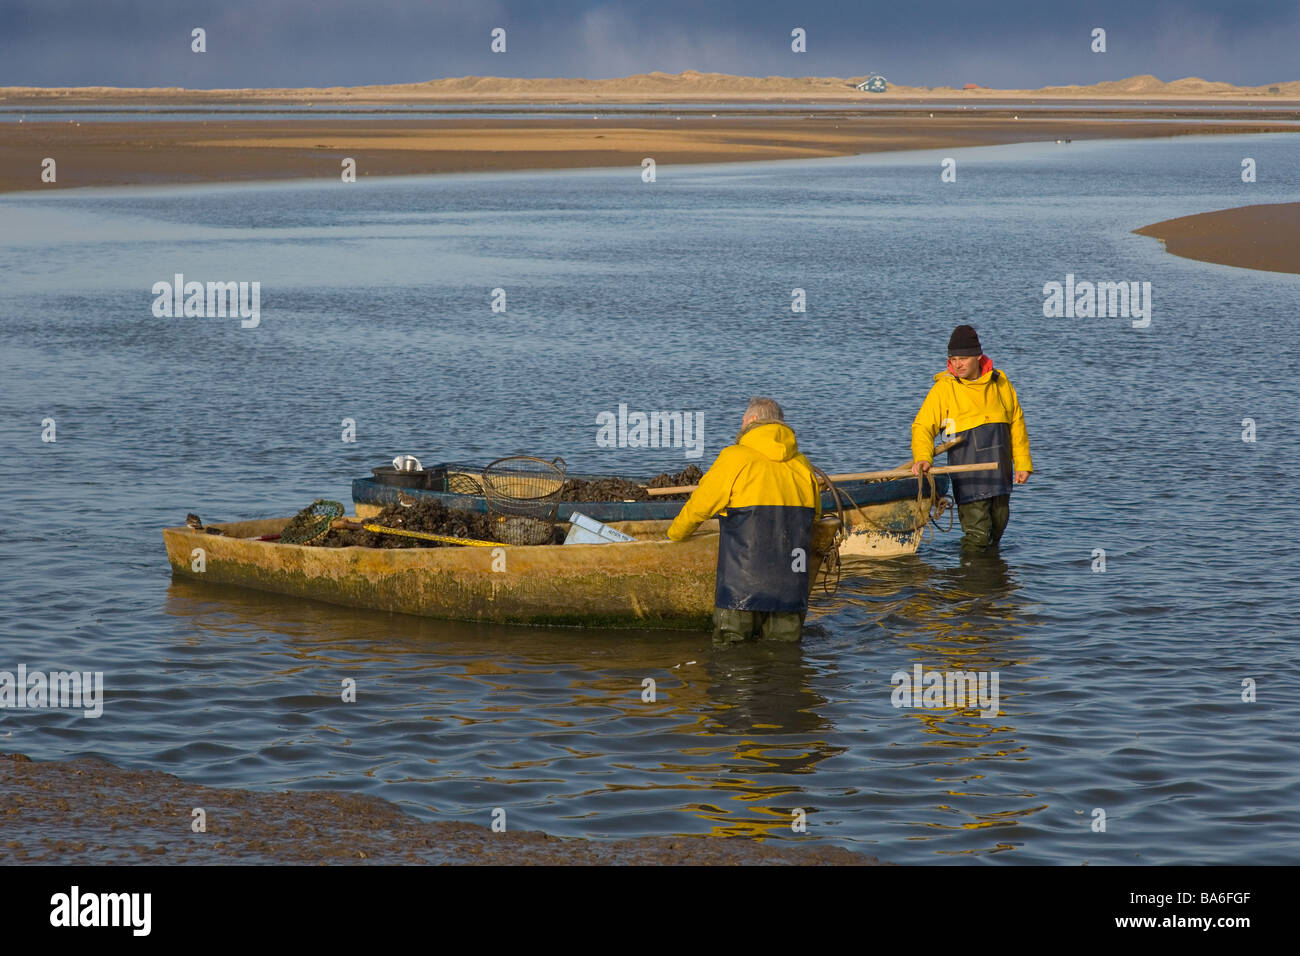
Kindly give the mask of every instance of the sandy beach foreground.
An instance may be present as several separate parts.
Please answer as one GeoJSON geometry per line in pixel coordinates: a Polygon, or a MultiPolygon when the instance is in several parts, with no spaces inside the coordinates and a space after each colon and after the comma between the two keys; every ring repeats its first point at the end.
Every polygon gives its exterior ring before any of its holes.
{"type": "Polygon", "coordinates": [[[826,157],[891,150],[954,148],[1023,142],[1298,131],[1296,123],[1239,119],[1194,122],[1175,118],[1176,111],[1143,110],[1144,119],[1106,119],[1064,111],[1029,116],[1006,109],[976,115],[965,110],[897,111],[885,115],[847,111],[823,115],[786,112],[761,116],[622,115],[614,113],[548,119],[504,120],[485,114],[468,119],[438,120],[369,119],[323,120],[277,116],[257,121],[73,122],[32,121],[5,124],[0,144],[0,192],[112,185],[147,185],[319,178],[339,182],[344,158],[355,159],[357,177],[463,172],[625,166],[638,174],[644,157],[652,157],[658,165],[826,157]],[[55,159],[57,178],[52,184],[41,180],[44,159],[55,159]]]}
{"type": "Polygon", "coordinates": [[[10,862],[22,864],[439,864],[474,865],[878,865],[877,858],[826,845],[792,846],[740,837],[669,837],[603,841],[551,837],[539,832],[492,832],[490,828],[469,823],[420,821],[381,798],[334,792],[261,792],[200,786],[159,771],[128,771],[94,758],[40,763],[19,754],[0,754],[0,842],[10,862]],[[195,807],[204,809],[207,832],[192,832],[195,807]]]}
{"type": "Polygon", "coordinates": [[[1139,228],[1133,232],[1161,240],[1168,252],[1188,259],[1261,270],[1300,274],[1300,202],[1246,206],[1180,217],[1139,228]]]}

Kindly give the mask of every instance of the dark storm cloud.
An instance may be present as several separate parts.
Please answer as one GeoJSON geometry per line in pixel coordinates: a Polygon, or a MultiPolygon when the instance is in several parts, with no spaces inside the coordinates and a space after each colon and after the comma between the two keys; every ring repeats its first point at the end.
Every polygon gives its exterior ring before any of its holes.
{"type": "Polygon", "coordinates": [[[801,3],[725,2],[521,2],[517,0],[242,0],[171,2],[166,0],[0,0],[0,85],[77,85],[221,87],[317,86],[407,82],[462,75],[610,77],[655,70],[677,72],[688,69],[756,75],[855,75],[878,69],[896,83],[952,86],[967,82],[1004,87],[1086,83],[1150,72],[1166,80],[1191,75],[1250,85],[1299,78],[1294,47],[1300,26],[1300,5],[1254,0],[1238,3],[1202,0],[1148,4],[1111,0],[1077,6],[1047,2],[801,3]],[[790,30],[796,26],[808,30],[808,53],[790,52],[790,30]],[[197,26],[207,30],[208,53],[190,53],[190,30],[197,26]],[[507,29],[508,53],[489,52],[490,30],[507,29]],[[1107,29],[1108,53],[1089,52],[1092,28],[1107,29]]]}

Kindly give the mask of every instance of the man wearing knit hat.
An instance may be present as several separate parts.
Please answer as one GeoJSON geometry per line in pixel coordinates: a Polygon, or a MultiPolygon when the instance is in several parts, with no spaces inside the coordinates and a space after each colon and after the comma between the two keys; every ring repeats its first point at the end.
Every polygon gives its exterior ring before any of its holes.
{"type": "Polygon", "coordinates": [[[1015,390],[1003,372],[994,368],[990,359],[983,353],[976,330],[967,324],[955,327],[948,344],[947,370],[934,376],[934,383],[912,425],[912,473],[916,476],[932,467],[934,439],[940,430],[965,440],[947,452],[950,465],[997,461],[999,470],[952,474],[953,491],[963,532],[963,549],[980,550],[998,545],[1008,521],[1011,486],[1025,483],[1033,469],[1024,417],[1015,390]]]}

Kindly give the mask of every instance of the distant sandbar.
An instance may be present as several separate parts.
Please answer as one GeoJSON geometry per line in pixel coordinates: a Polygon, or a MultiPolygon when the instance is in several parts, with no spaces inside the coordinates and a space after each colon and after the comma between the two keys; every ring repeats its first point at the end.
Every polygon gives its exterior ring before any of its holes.
{"type": "Polygon", "coordinates": [[[1061,110],[1039,113],[938,109],[874,113],[867,111],[781,111],[772,115],[659,111],[644,116],[614,112],[533,119],[507,119],[486,114],[454,119],[271,117],[261,120],[203,120],[53,121],[33,116],[0,124],[0,192],[112,185],[149,185],[319,178],[339,182],[344,159],[354,159],[357,178],[438,173],[623,166],[639,178],[643,158],[652,157],[659,168],[679,164],[832,157],[891,150],[942,149],[1027,142],[1299,131],[1298,114],[1289,122],[1221,117],[1196,122],[1170,110],[1167,119],[1103,118],[1061,110]],[[49,158],[55,161],[55,181],[42,177],[49,158]]]}
{"type": "Polygon", "coordinates": [[[1145,226],[1133,231],[1161,240],[1168,252],[1188,259],[1259,270],[1300,274],[1300,202],[1252,205],[1185,216],[1145,226]]]}

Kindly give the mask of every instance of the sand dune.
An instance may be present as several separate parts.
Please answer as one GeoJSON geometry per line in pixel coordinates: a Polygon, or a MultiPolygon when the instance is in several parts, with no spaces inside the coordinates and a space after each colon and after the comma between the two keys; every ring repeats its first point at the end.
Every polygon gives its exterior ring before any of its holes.
{"type": "Polygon", "coordinates": [[[419,83],[349,87],[281,89],[189,90],[177,87],[137,88],[97,87],[54,88],[0,87],[0,103],[145,100],[150,102],[200,99],[204,101],[301,100],[328,102],[454,102],[492,99],[499,102],[554,101],[610,102],[727,100],[732,101],[792,100],[875,101],[913,98],[970,100],[989,99],[1087,99],[1130,98],[1235,100],[1263,98],[1275,102],[1300,98],[1300,80],[1248,87],[1190,77],[1165,82],[1150,74],[1087,85],[1054,86],[1033,90],[990,89],[978,84],[979,77],[969,78],[976,88],[893,86],[884,94],[862,93],[854,87],[868,77],[750,77],[690,70],[676,74],[654,72],[610,79],[554,78],[520,78],[472,76],[437,79],[419,83]]]}

